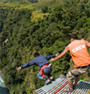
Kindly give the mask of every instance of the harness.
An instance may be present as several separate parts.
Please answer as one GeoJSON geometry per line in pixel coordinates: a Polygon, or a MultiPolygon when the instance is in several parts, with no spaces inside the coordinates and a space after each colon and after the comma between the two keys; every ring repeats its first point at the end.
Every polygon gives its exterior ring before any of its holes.
{"type": "Polygon", "coordinates": [[[40,69],[40,73],[42,76],[42,78],[45,78],[43,77],[49,73],[45,74],[44,71],[44,69],[46,69],[52,66],[49,62],[48,64],[43,65],[40,69]]]}

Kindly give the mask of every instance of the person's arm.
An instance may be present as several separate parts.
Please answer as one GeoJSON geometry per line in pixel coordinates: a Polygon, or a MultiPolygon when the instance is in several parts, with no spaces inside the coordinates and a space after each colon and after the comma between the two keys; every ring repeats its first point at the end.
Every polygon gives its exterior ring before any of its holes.
{"type": "Polygon", "coordinates": [[[69,47],[67,45],[66,47],[62,53],[55,58],[53,58],[49,61],[54,61],[59,59],[63,57],[69,50],[69,47]]]}
{"type": "Polygon", "coordinates": [[[32,61],[28,62],[25,64],[17,68],[17,70],[20,70],[27,67],[31,66],[35,63],[33,59],[32,61]]]}
{"type": "Polygon", "coordinates": [[[45,56],[46,59],[49,60],[52,58],[53,58],[59,55],[58,53],[54,55],[45,56]]]}
{"type": "Polygon", "coordinates": [[[90,47],[90,42],[86,41],[85,42],[88,47],[90,47]]]}

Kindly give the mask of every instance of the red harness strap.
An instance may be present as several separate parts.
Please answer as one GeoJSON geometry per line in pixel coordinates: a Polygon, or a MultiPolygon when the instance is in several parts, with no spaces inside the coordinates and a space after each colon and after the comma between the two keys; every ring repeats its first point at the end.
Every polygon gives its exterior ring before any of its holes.
{"type": "Polygon", "coordinates": [[[54,92],[51,94],[55,94],[59,91],[66,85],[68,84],[68,81],[64,84],[58,89],[54,92]]]}
{"type": "Polygon", "coordinates": [[[42,76],[43,79],[45,75],[44,70],[46,66],[51,65],[50,63],[43,65],[40,69],[40,73],[42,76]]]}

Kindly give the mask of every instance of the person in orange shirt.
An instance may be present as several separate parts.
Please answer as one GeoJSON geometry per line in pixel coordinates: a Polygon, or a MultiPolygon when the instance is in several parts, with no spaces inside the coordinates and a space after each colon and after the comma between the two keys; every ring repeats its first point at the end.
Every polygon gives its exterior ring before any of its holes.
{"type": "Polygon", "coordinates": [[[74,64],[74,68],[68,72],[67,77],[68,82],[69,86],[69,87],[63,90],[66,92],[70,92],[74,89],[75,89],[76,86],[78,81],[79,81],[79,79],[80,75],[86,72],[90,67],[90,56],[88,52],[87,47],[90,47],[90,42],[87,41],[83,39],[79,40],[76,34],[72,34],[70,37],[70,41],[71,43],[67,46],[66,47],[62,53],[55,58],[53,58],[49,61],[54,61],[59,59],[63,57],[69,50],[70,52],[70,54],[73,60],[74,64]],[[75,80],[75,83],[73,83],[73,80],[75,80]]]}

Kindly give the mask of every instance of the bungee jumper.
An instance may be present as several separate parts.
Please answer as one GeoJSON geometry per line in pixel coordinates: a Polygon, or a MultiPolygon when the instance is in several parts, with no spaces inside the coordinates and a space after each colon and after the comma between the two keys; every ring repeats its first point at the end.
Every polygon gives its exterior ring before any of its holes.
{"type": "Polygon", "coordinates": [[[51,76],[52,66],[49,62],[48,60],[51,60],[49,59],[56,57],[54,56],[58,56],[58,53],[54,55],[44,56],[40,55],[37,51],[34,55],[35,59],[31,60],[33,61],[28,62],[25,64],[17,68],[18,71],[27,67],[31,66],[35,64],[39,66],[40,70],[38,74],[37,75],[38,78],[44,80],[45,81],[45,85],[49,84],[52,80],[53,80],[55,79],[51,76]],[[47,75],[48,77],[48,79],[44,76],[47,75]]]}
{"type": "Polygon", "coordinates": [[[70,52],[70,54],[73,60],[74,64],[74,68],[68,72],[67,77],[68,82],[69,86],[69,87],[64,89],[65,92],[70,92],[74,89],[75,89],[79,80],[80,75],[86,72],[90,67],[90,56],[88,52],[87,47],[90,47],[90,42],[87,41],[83,39],[79,40],[76,34],[72,34],[70,37],[70,41],[71,43],[67,46],[66,47],[62,53],[55,58],[53,58],[49,61],[54,61],[59,59],[63,57],[69,50],[70,52]],[[75,80],[75,83],[73,83],[73,80],[75,80]]]}

